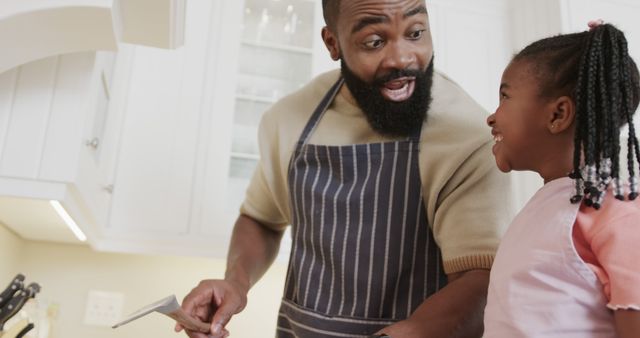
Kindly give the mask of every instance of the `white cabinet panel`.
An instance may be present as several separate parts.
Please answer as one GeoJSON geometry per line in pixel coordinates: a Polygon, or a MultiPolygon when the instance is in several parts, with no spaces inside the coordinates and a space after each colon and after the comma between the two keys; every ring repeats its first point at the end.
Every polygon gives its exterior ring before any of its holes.
{"type": "Polygon", "coordinates": [[[603,19],[605,22],[613,24],[624,32],[628,41],[630,53],[637,63],[640,59],[640,25],[637,20],[640,15],[640,2],[631,0],[564,0],[563,15],[564,13],[564,21],[563,30],[567,32],[582,31],[586,30],[588,21],[596,19],[603,19]]]}
{"type": "Polygon", "coordinates": [[[125,100],[125,115],[114,187],[114,192],[108,230],[111,235],[127,237],[142,233],[160,238],[184,235],[188,234],[193,200],[197,155],[202,136],[200,132],[206,114],[212,113],[203,109],[204,82],[207,71],[209,52],[208,46],[210,35],[221,33],[209,29],[209,19],[216,1],[189,1],[187,11],[186,42],[182,48],[172,51],[143,47],[135,47],[126,97],[114,97],[115,101],[125,100]]]}
{"type": "Polygon", "coordinates": [[[237,74],[242,27],[242,18],[245,1],[221,1],[211,19],[212,25],[210,29],[214,31],[226,31],[226,34],[221,34],[211,41],[209,46],[211,58],[204,92],[212,94],[204,99],[205,110],[209,111],[207,123],[208,129],[202,131],[207,135],[199,154],[200,159],[197,172],[200,182],[195,189],[194,200],[198,201],[193,210],[192,224],[193,242],[201,244],[207,254],[224,257],[228,243],[228,238],[237,214],[230,216],[225,213],[225,208],[230,197],[228,191],[229,187],[228,172],[229,174],[230,153],[232,148],[233,120],[235,104],[236,84],[239,79],[237,74]]]}
{"type": "Polygon", "coordinates": [[[514,53],[536,40],[547,37],[559,34],[562,27],[561,14],[561,4],[559,0],[538,0],[534,1],[526,0],[510,0],[511,14],[509,23],[512,33],[513,31],[514,53]]]}
{"type": "Polygon", "coordinates": [[[18,77],[12,100],[7,132],[4,136],[3,147],[0,162],[0,175],[9,177],[28,178],[33,179],[37,178],[42,157],[53,94],[52,89],[54,85],[57,72],[58,58],[48,58],[21,67],[18,71],[18,77]]]}
{"type": "Polygon", "coordinates": [[[11,118],[13,104],[13,100],[15,93],[16,81],[18,77],[18,71],[14,69],[0,74],[0,159],[6,142],[11,118]]]}
{"type": "Polygon", "coordinates": [[[194,154],[197,138],[198,110],[184,110],[179,103],[184,81],[182,70],[186,63],[184,50],[153,57],[153,52],[162,52],[140,48],[136,53],[129,103],[127,108],[120,152],[110,227],[132,230],[139,229],[175,231],[177,226],[181,231],[186,231],[192,182],[192,175],[195,158],[194,154]]]}
{"type": "Polygon", "coordinates": [[[0,84],[3,88],[0,98],[0,128],[2,132],[0,154],[0,176],[22,178],[58,182],[72,182],[76,175],[79,149],[84,145],[85,126],[92,121],[96,110],[94,106],[98,87],[101,61],[95,52],[69,54],[53,57],[24,65],[14,70],[0,75],[0,84]]]}
{"type": "Polygon", "coordinates": [[[57,79],[53,88],[53,97],[50,107],[50,115],[38,178],[45,180],[63,182],[72,182],[76,175],[78,156],[82,142],[85,122],[90,118],[87,103],[91,96],[90,84],[96,57],[95,53],[78,53],[59,57],[57,79]]]}
{"type": "Polygon", "coordinates": [[[511,56],[512,46],[509,23],[509,9],[507,1],[485,0],[457,0],[455,1],[435,1],[428,4],[429,13],[434,43],[434,60],[435,68],[442,71],[458,83],[489,112],[493,112],[498,103],[498,88],[502,71],[509,61],[511,56]]]}

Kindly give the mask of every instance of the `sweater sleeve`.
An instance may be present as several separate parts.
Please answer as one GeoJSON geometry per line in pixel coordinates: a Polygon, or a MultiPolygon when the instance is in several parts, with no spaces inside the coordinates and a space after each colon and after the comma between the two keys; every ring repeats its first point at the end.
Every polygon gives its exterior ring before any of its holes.
{"type": "Polygon", "coordinates": [[[435,210],[432,227],[436,241],[441,249],[445,273],[452,273],[475,269],[490,269],[502,235],[512,217],[510,177],[497,170],[490,152],[491,144],[485,143],[469,156],[455,171],[439,194],[437,206],[435,210]]]}

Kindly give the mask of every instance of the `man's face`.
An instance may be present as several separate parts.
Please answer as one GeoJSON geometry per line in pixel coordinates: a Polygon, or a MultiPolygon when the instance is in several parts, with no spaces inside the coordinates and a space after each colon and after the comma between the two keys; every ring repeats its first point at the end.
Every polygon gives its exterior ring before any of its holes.
{"type": "Polygon", "coordinates": [[[347,87],[368,118],[373,128],[382,133],[397,136],[406,136],[411,130],[421,126],[429,106],[433,53],[432,42],[424,0],[342,0],[335,28],[323,30],[323,37],[333,57],[342,61],[342,71],[347,87]]]}

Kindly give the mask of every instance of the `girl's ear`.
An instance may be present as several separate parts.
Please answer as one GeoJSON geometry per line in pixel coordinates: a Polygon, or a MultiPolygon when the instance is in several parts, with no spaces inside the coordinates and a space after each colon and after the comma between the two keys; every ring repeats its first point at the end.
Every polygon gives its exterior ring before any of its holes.
{"type": "Polygon", "coordinates": [[[575,103],[570,97],[566,96],[562,96],[552,102],[552,111],[549,117],[547,125],[548,130],[553,134],[558,134],[565,131],[571,127],[575,119],[575,103]]]}

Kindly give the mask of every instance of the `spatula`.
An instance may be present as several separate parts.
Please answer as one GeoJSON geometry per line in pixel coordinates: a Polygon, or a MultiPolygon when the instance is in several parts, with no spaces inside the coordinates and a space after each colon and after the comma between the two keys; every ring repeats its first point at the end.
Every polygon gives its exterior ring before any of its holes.
{"type": "Polygon", "coordinates": [[[175,295],[171,295],[158,301],[148,305],[136,311],[118,323],[112,326],[114,329],[153,312],[157,312],[165,315],[175,320],[188,330],[206,333],[210,332],[210,324],[205,323],[185,313],[176,299],[175,295]]]}

